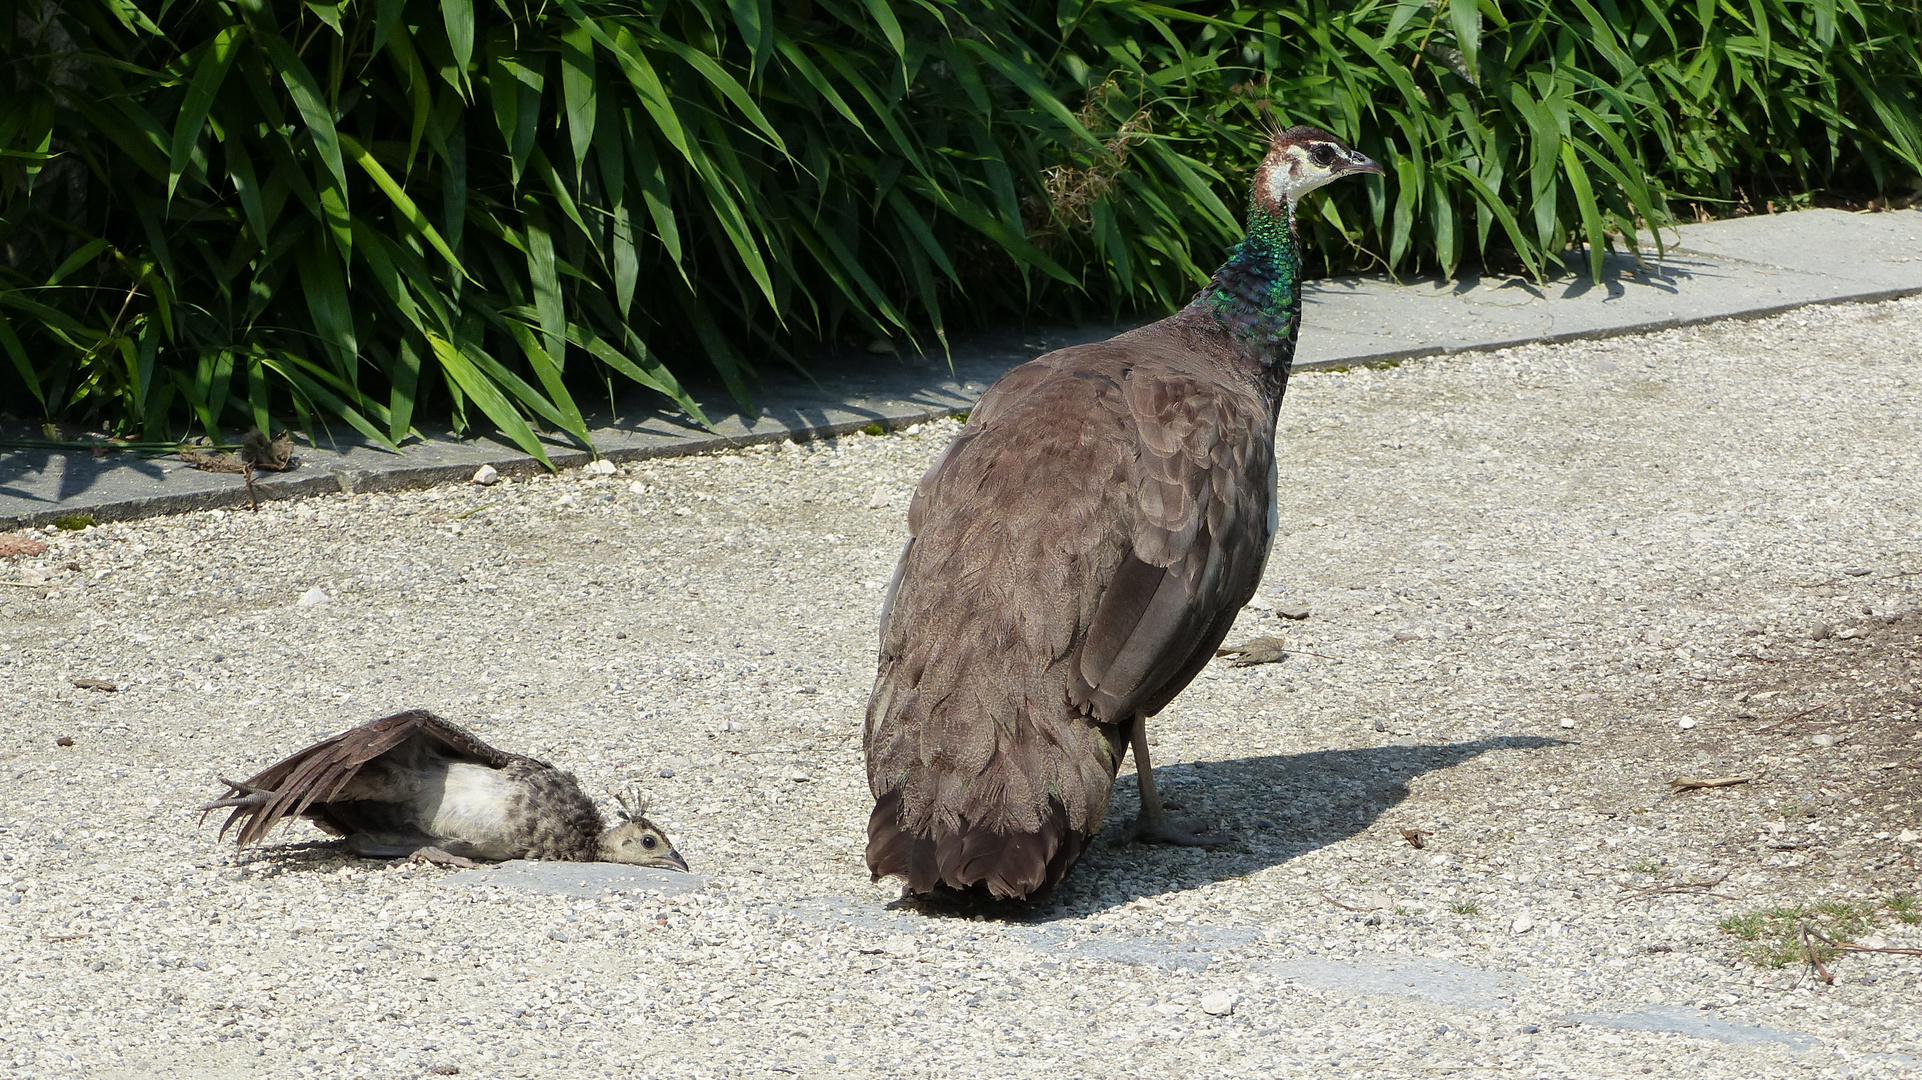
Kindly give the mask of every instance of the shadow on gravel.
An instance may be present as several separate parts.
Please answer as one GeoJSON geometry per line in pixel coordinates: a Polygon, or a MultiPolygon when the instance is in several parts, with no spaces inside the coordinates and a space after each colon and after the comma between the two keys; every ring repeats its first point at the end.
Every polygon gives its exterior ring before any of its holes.
{"type": "MultiPolygon", "coordinates": [[[[1456,766],[1490,751],[1543,749],[1569,744],[1562,740],[1533,736],[1504,736],[1440,745],[1389,745],[1372,748],[1173,764],[1156,768],[1158,786],[1171,805],[1240,839],[1237,845],[1212,852],[1134,843],[1127,838],[1139,800],[1131,765],[1124,765],[1106,827],[1054,898],[1027,916],[1037,921],[1078,917],[1149,896],[1165,895],[1259,872],[1362,832],[1407,798],[1409,781],[1422,774],[1456,766]]],[[[1410,822],[1432,828],[1437,821],[1410,822]]]]}
{"type": "Polygon", "coordinates": [[[270,840],[260,845],[241,850],[236,856],[230,841],[222,847],[223,853],[233,856],[233,867],[246,867],[253,876],[264,879],[296,874],[332,874],[349,865],[383,866],[399,861],[363,859],[348,852],[341,840],[325,840],[275,843],[270,840]]]}

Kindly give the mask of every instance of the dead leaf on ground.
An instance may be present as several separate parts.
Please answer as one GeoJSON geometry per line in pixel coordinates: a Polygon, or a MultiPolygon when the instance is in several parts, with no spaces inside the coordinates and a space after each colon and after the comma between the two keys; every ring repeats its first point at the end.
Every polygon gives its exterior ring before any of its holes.
{"type": "Polygon", "coordinates": [[[56,745],[62,747],[71,747],[75,745],[75,740],[70,736],[61,736],[56,739],[56,745]]]}
{"type": "Polygon", "coordinates": [[[73,679],[71,684],[77,688],[109,692],[115,692],[119,689],[116,684],[110,681],[94,679],[73,679]]]}
{"type": "Polygon", "coordinates": [[[15,535],[0,535],[0,558],[8,558],[22,556],[35,556],[46,552],[48,544],[29,537],[15,535]]]}
{"type": "Polygon", "coordinates": [[[1756,778],[1747,776],[1736,776],[1705,778],[1683,776],[1670,781],[1672,787],[1679,791],[1726,787],[1749,783],[1756,778]]]}
{"type": "Polygon", "coordinates": [[[1426,844],[1424,837],[1433,835],[1433,831],[1404,827],[1400,827],[1399,831],[1403,838],[1413,847],[1417,849],[1425,848],[1426,844]]]}
{"type": "Polygon", "coordinates": [[[1216,657],[1229,657],[1233,666],[1242,667],[1278,662],[1284,659],[1287,654],[1284,638],[1265,636],[1255,638],[1236,646],[1226,647],[1217,650],[1216,657]]]}

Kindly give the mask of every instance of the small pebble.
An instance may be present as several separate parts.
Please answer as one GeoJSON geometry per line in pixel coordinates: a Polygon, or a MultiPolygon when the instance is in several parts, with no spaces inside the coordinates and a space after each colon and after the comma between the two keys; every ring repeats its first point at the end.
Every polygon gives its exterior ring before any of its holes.
{"type": "Polygon", "coordinates": [[[1683,717],[1678,722],[1678,728],[1685,730],[1692,729],[1697,725],[1697,721],[1692,718],[1683,717]]]}
{"type": "Polygon", "coordinates": [[[1819,747],[1831,747],[1837,744],[1837,738],[1834,734],[1828,733],[1820,733],[1810,737],[1809,741],[1811,745],[1819,747]]]}
{"type": "Polygon", "coordinates": [[[610,476],[616,473],[617,467],[612,461],[602,458],[590,462],[582,467],[582,472],[587,475],[594,476],[610,476]]]}
{"type": "Polygon", "coordinates": [[[471,479],[471,483],[482,486],[491,486],[501,481],[501,475],[495,467],[490,464],[484,464],[474,473],[471,479]]]}
{"type": "Polygon", "coordinates": [[[1512,933],[1521,934],[1531,931],[1536,925],[1535,921],[1530,913],[1524,912],[1514,919],[1511,925],[1512,933]]]}
{"type": "Polygon", "coordinates": [[[296,603],[297,608],[304,609],[312,608],[328,602],[331,598],[321,586],[315,585],[305,592],[299,597],[296,603]]]}
{"type": "Polygon", "coordinates": [[[1213,1016],[1225,1016],[1233,1013],[1238,1000],[1235,995],[1225,991],[1217,991],[1204,996],[1201,1000],[1200,1005],[1203,1012],[1213,1016]]]}
{"type": "Polygon", "coordinates": [[[1807,635],[1814,640],[1825,640],[1833,636],[1833,628],[1825,622],[1816,622],[1811,625],[1807,635]]]}

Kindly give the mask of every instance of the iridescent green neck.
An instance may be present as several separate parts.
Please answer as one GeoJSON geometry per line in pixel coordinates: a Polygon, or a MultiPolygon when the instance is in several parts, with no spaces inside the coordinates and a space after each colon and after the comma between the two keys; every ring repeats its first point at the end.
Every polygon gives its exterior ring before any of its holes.
{"type": "Polygon", "coordinates": [[[1280,216],[1257,205],[1250,213],[1247,234],[1189,307],[1207,313],[1239,342],[1259,354],[1265,363],[1282,365],[1284,371],[1292,359],[1301,306],[1301,260],[1294,232],[1291,206],[1280,216]]]}

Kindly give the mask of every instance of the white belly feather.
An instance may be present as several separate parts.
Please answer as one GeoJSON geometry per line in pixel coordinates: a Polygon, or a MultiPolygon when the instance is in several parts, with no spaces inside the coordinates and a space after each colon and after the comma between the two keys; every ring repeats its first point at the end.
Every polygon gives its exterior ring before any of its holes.
{"type": "Polygon", "coordinates": [[[502,859],[515,857],[520,852],[509,844],[506,833],[507,807],[521,796],[514,783],[499,770],[469,763],[455,762],[448,764],[438,783],[430,780],[421,791],[422,819],[428,831],[440,837],[461,840],[475,846],[482,857],[502,859]]]}

